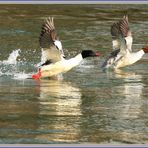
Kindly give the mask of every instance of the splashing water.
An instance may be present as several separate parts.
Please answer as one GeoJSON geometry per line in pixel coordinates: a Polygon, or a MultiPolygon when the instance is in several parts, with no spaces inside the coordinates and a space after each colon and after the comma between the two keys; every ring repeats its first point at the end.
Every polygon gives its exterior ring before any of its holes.
{"type": "Polygon", "coordinates": [[[20,73],[15,73],[13,79],[21,80],[31,78],[32,74],[30,73],[28,74],[24,72],[18,72],[20,73]]]}
{"type": "Polygon", "coordinates": [[[46,51],[42,49],[41,50],[41,62],[40,62],[34,66],[39,67],[44,63],[45,63],[46,59],[47,61],[47,56],[45,55],[48,55],[47,51],[46,51]]]}
{"type": "Polygon", "coordinates": [[[19,49],[15,50],[13,50],[10,54],[7,60],[1,61],[0,62],[0,76],[11,76],[12,79],[16,79],[20,80],[30,78],[33,73],[27,72],[26,74],[26,70],[27,71],[33,68],[34,70],[35,66],[33,66],[30,62],[29,64],[26,60],[25,62],[23,61],[17,61],[18,56],[20,56],[20,54],[18,54],[22,51],[19,49]]]}
{"type": "Polygon", "coordinates": [[[9,56],[8,59],[3,61],[4,64],[17,64],[17,57],[19,56],[19,52],[22,50],[18,49],[13,51],[12,52],[9,56]]]}

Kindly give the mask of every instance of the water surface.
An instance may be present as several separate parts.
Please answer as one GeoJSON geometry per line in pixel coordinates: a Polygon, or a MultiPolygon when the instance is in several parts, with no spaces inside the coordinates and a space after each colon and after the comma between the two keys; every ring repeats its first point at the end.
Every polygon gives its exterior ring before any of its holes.
{"type": "Polygon", "coordinates": [[[127,11],[129,15],[130,26],[133,32],[134,39],[133,50],[136,51],[148,44],[148,5],[0,5],[0,98],[0,144],[9,144],[13,143],[18,144],[62,144],[60,143],[79,144],[91,143],[100,144],[148,144],[148,81],[148,56],[145,55],[142,60],[131,66],[125,68],[116,72],[111,71],[103,72],[100,67],[106,56],[111,52],[112,48],[110,30],[112,23],[122,18],[123,14],[127,11]],[[67,58],[73,57],[75,55],[85,49],[97,50],[101,52],[102,56],[98,58],[89,58],[83,61],[80,65],[64,75],[64,81],[50,80],[43,80],[37,81],[26,78],[37,71],[36,65],[41,61],[41,52],[38,41],[42,23],[49,16],[54,16],[57,30],[64,47],[67,58]]]}

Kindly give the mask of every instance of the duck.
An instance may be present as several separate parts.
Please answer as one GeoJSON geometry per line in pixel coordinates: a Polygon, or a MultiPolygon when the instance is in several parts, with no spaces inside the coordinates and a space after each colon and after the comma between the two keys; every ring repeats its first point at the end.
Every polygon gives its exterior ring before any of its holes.
{"type": "Polygon", "coordinates": [[[104,69],[112,68],[113,69],[118,69],[131,65],[135,63],[141,59],[145,53],[148,53],[148,46],[141,48],[139,51],[135,52],[132,49],[133,40],[133,36],[131,30],[129,26],[128,16],[129,15],[125,14],[122,19],[117,22],[113,23],[113,24],[111,27],[112,42],[113,50],[110,54],[106,59],[102,65],[101,67],[104,69]]]}
{"type": "Polygon", "coordinates": [[[63,47],[56,30],[54,23],[54,18],[52,17],[48,17],[43,24],[42,27],[39,39],[39,43],[42,51],[42,64],[39,66],[37,74],[33,74],[32,77],[34,79],[48,78],[57,77],[62,74],[67,72],[73,68],[79,65],[83,60],[84,59],[88,57],[96,57],[100,56],[99,52],[96,52],[92,50],[82,50],[81,53],[77,54],[75,57],[68,59],[66,59],[64,52],[63,47]]]}

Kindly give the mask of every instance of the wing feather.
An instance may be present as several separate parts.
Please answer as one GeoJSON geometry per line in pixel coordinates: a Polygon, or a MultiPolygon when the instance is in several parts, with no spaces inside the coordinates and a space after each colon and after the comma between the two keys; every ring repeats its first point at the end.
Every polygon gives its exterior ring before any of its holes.
{"type": "Polygon", "coordinates": [[[111,33],[113,41],[112,42],[114,51],[115,50],[119,49],[123,52],[121,53],[124,53],[124,50],[129,49],[127,50],[132,51],[132,44],[133,40],[131,32],[129,27],[128,16],[126,15],[124,15],[122,19],[123,20],[118,21],[120,22],[114,23],[111,27],[111,33]]]}
{"type": "Polygon", "coordinates": [[[124,15],[123,19],[119,22],[120,26],[119,24],[120,28],[120,29],[126,41],[127,49],[130,51],[132,51],[132,47],[133,39],[131,31],[129,27],[129,25],[128,16],[126,15],[124,15]]]}
{"type": "Polygon", "coordinates": [[[40,35],[39,39],[40,47],[43,49],[44,53],[43,55],[42,53],[42,58],[40,58],[45,60],[41,62],[45,62],[41,65],[44,65],[44,63],[48,63],[48,64],[52,62],[53,63],[59,61],[63,58],[64,54],[63,56],[63,50],[61,49],[57,49],[59,48],[55,45],[55,41],[58,41],[58,38],[54,23],[54,21],[53,17],[50,17],[46,19],[42,26],[40,35]],[[51,61],[49,62],[46,61],[51,61]]]}
{"type": "Polygon", "coordinates": [[[121,33],[120,32],[119,23],[114,23],[111,27],[111,33],[113,41],[112,42],[114,51],[115,50],[116,50],[120,48],[120,45],[119,36],[121,33]]]}
{"type": "Polygon", "coordinates": [[[54,44],[54,41],[58,39],[54,24],[53,18],[48,17],[50,18],[46,19],[45,23],[42,25],[42,27],[39,39],[40,46],[43,48],[47,48],[54,44]]]}

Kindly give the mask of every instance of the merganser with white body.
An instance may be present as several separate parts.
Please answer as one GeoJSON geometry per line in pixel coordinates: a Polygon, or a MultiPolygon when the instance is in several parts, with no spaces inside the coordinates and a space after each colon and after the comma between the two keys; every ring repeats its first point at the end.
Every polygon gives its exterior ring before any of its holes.
{"type": "Polygon", "coordinates": [[[145,47],[140,50],[137,52],[133,52],[132,49],[132,45],[133,39],[131,31],[129,27],[128,17],[127,15],[123,15],[125,16],[119,22],[115,23],[111,26],[111,33],[113,41],[112,42],[113,46],[113,50],[114,50],[109,56],[104,63],[103,62],[102,68],[108,68],[110,67],[116,69],[127,66],[133,64],[142,58],[143,55],[148,52],[148,47],[145,47]]]}
{"type": "Polygon", "coordinates": [[[44,62],[39,69],[39,71],[38,73],[33,75],[32,78],[37,79],[48,77],[54,77],[66,72],[70,70],[74,67],[80,64],[80,63],[84,58],[89,57],[94,57],[99,56],[99,53],[95,53],[94,51],[90,50],[84,50],[79,54],[73,58],[66,60],[64,54],[61,41],[59,39],[56,32],[53,19],[49,17],[45,22],[42,27],[42,28],[39,41],[43,52],[42,51],[43,55],[42,56],[44,60],[44,62]]]}

